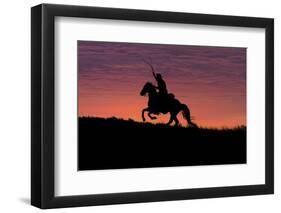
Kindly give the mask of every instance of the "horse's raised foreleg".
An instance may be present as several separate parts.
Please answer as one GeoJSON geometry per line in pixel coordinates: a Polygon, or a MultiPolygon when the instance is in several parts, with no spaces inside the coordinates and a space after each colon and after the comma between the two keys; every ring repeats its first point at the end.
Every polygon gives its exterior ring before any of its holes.
{"type": "Polygon", "coordinates": [[[149,111],[148,116],[151,117],[149,118],[153,120],[156,119],[158,118],[156,116],[152,116],[152,113],[150,112],[149,111]]]}
{"type": "Polygon", "coordinates": [[[142,119],[144,123],[146,120],[144,115],[146,111],[149,111],[149,108],[146,108],[142,110],[142,119]]]}

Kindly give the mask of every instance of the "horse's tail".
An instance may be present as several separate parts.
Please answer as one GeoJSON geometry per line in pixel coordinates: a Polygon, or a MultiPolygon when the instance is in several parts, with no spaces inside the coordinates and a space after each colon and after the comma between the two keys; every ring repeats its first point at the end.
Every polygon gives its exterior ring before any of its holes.
{"type": "Polygon", "coordinates": [[[194,121],[193,123],[190,115],[190,111],[188,107],[186,106],[188,105],[182,104],[181,105],[181,106],[183,118],[187,120],[189,126],[194,127],[198,127],[196,123],[195,125],[194,121]]]}

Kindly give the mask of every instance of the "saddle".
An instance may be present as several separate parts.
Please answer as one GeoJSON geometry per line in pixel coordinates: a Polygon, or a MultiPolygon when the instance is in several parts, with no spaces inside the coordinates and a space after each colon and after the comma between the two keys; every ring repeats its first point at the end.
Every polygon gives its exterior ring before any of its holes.
{"type": "Polygon", "coordinates": [[[157,102],[158,107],[161,111],[165,111],[164,112],[168,110],[170,103],[174,98],[175,100],[175,95],[171,93],[167,93],[169,94],[158,94],[158,102],[157,100],[158,104],[157,102]]]}

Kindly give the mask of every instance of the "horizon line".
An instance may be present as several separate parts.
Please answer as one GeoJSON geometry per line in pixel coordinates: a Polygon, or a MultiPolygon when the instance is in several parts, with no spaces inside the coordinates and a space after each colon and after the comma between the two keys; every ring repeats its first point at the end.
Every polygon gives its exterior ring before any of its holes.
{"type": "MultiPolygon", "coordinates": [[[[87,115],[86,117],[85,115],[81,116],[79,114],[78,118],[94,118],[107,120],[105,119],[114,119],[126,121],[132,121],[136,123],[141,123],[146,124],[144,123],[155,125],[165,125],[173,127],[175,125],[167,125],[166,123],[160,122],[158,123],[146,122],[134,120],[133,118],[123,119],[125,118],[119,118],[115,116],[107,117],[100,117],[87,115]]],[[[209,129],[220,129],[220,130],[243,128],[247,128],[247,125],[243,124],[239,124],[232,127],[222,126],[218,127],[210,126],[202,126],[199,124],[198,123],[198,128],[209,129]]],[[[184,127],[188,127],[188,125],[185,125],[179,124],[179,126],[184,127]]]]}

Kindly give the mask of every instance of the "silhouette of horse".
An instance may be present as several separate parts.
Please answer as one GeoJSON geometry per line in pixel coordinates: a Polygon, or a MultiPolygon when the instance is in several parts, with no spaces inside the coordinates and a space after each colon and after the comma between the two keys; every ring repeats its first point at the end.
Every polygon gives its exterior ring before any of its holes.
{"type": "Polygon", "coordinates": [[[170,118],[167,124],[169,125],[174,121],[175,121],[175,125],[179,125],[179,120],[177,119],[177,115],[181,110],[185,120],[187,120],[189,126],[196,127],[197,127],[197,125],[191,121],[190,112],[189,108],[184,104],[180,103],[180,101],[175,98],[173,94],[170,94],[164,97],[159,95],[156,90],[152,83],[148,82],[144,85],[144,86],[140,93],[141,96],[146,96],[144,95],[148,94],[148,107],[143,109],[142,112],[142,118],[144,122],[146,120],[144,116],[145,112],[148,112],[148,116],[152,119],[156,119],[158,117],[156,117],[151,114],[159,115],[159,113],[161,113],[165,114],[169,112],[170,114],[170,118]]]}

